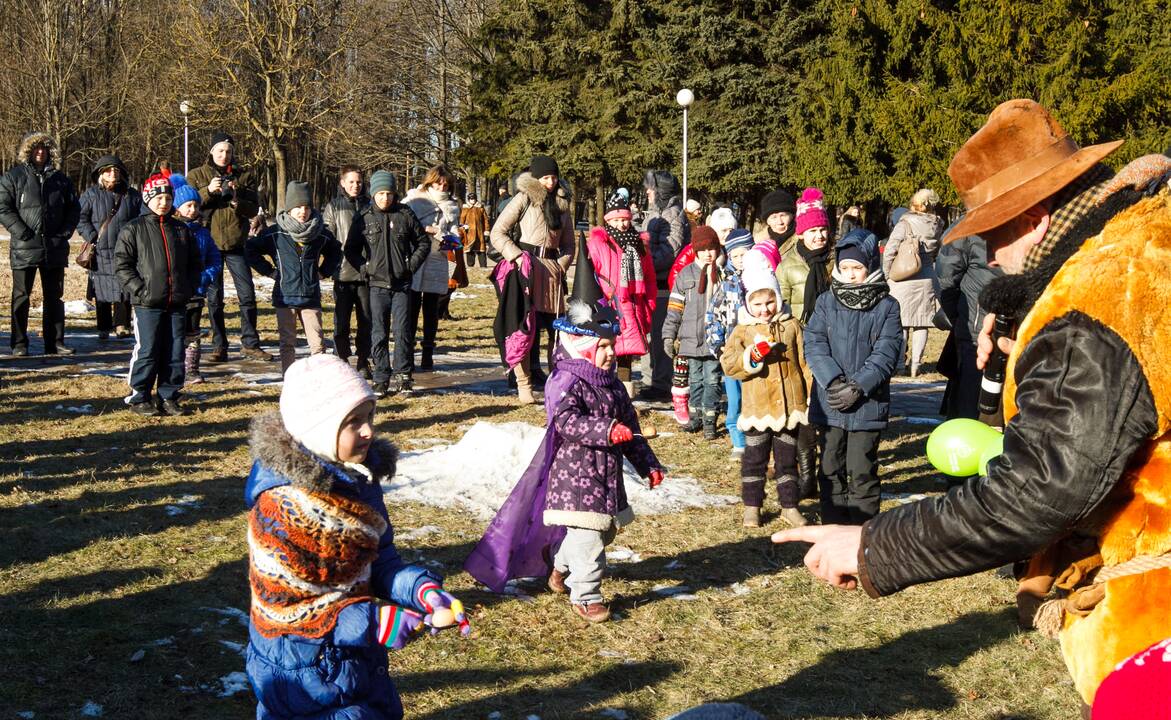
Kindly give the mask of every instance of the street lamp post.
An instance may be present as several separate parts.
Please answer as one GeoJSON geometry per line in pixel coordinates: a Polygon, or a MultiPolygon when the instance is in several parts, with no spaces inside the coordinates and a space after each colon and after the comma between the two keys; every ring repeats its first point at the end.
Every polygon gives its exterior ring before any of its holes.
{"type": "Polygon", "coordinates": [[[683,153],[682,176],[682,190],[683,194],[682,201],[684,206],[686,206],[687,200],[688,178],[687,170],[688,162],[688,108],[694,101],[694,93],[689,89],[684,88],[679,91],[676,96],[676,100],[683,110],[683,153]]]}
{"type": "Polygon", "coordinates": [[[188,175],[188,117],[191,107],[187,100],[182,100],[179,105],[179,109],[183,116],[184,122],[184,176],[188,175]]]}

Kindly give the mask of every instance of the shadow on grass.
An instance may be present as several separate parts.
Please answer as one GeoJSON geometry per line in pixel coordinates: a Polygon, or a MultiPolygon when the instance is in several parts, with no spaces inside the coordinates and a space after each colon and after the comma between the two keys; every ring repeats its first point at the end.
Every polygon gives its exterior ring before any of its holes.
{"type": "Polygon", "coordinates": [[[746,693],[730,700],[748,705],[773,718],[837,717],[862,717],[887,718],[913,711],[945,711],[958,705],[957,696],[936,673],[940,668],[955,667],[980,650],[1001,641],[1017,632],[1015,613],[1011,609],[967,613],[949,623],[907,633],[879,647],[838,650],[825,655],[817,664],[800,671],[780,684],[746,693]]]}

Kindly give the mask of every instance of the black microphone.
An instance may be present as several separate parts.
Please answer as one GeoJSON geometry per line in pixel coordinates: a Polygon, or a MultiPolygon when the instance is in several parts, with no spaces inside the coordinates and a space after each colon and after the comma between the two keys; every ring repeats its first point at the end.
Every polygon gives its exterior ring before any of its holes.
{"type": "Polygon", "coordinates": [[[1002,337],[1012,338],[1014,332],[1013,319],[1005,315],[996,315],[992,335],[993,349],[985,365],[979,394],[978,407],[981,416],[997,416],[1000,408],[1006,372],[1008,357],[1000,348],[998,340],[1002,337]]]}

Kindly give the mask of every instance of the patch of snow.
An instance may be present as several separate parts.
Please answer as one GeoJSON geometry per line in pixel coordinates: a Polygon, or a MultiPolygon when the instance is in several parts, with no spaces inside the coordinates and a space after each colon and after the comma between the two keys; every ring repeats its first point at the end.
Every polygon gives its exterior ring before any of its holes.
{"type": "Polygon", "coordinates": [[[238,693],[250,691],[251,687],[247,675],[243,672],[239,671],[235,671],[219,678],[222,687],[222,691],[218,693],[218,697],[228,697],[238,693]]]}
{"type": "Polygon", "coordinates": [[[603,708],[599,713],[602,717],[611,718],[614,720],[628,720],[629,716],[627,712],[621,709],[607,708],[603,708]]]}
{"type": "Polygon", "coordinates": [[[652,587],[652,592],[661,596],[676,600],[687,601],[698,599],[698,596],[691,592],[691,588],[684,585],[677,585],[673,586],[663,584],[652,587]]]}
{"type": "Polygon", "coordinates": [[[99,717],[103,716],[104,712],[103,706],[91,700],[86,702],[82,707],[80,711],[81,715],[88,717],[99,717]]]}
{"type": "Polygon", "coordinates": [[[923,417],[915,416],[907,416],[902,419],[903,421],[909,424],[936,426],[941,424],[945,421],[940,418],[923,417]]]}
{"type": "Polygon", "coordinates": [[[416,540],[431,535],[443,532],[442,528],[434,525],[425,525],[397,535],[396,534],[395,541],[412,540],[416,540]]]}
{"type": "Polygon", "coordinates": [[[461,291],[457,290],[450,294],[450,298],[454,300],[459,299],[473,299],[477,297],[477,295],[465,293],[461,291]]]}
{"type": "Polygon", "coordinates": [[[136,663],[144,659],[145,655],[145,650],[142,649],[138,649],[131,655],[128,661],[131,663],[136,663]]]}
{"type": "Polygon", "coordinates": [[[259,385],[278,384],[283,382],[283,374],[279,372],[259,373],[234,372],[232,376],[243,380],[250,385],[259,385]]]}
{"type": "Polygon", "coordinates": [[[493,711],[487,715],[487,720],[501,720],[503,714],[499,711],[493,711]]]}
{"type": "Polygon", "coordinates": [[[751,588],[740,582],[736,582],[731,585],[729,589],[733,595],[742,596],[751,593],[751,588]]]}
{"type": "Polygon", "coordinates": [[[642,559],[638,553],[624,546],[615,546],[606,552],[606,560],[614,562],[640,562],[642,559]]]}
{"type": "Polygon", "coordinates": [[[65,314],[68,316],[81,316],[89,314],[95,310],[95,306],[84,300],[72,300],[64,303],[65,314]]]}
{"type": "Polygon", "coordinates": [[[204,607],[200,609],[237,619],[240,624],[247,627],[249,623],[249,617],[247,613],[237,608],[229,607],[220,608],[204,607]]]}
{"type": "Polygon", "coordinates": [[[32,720],[36,717],[35,712],[31,711],[20,711],[16,713],[17,717],[21,718],[24,720],[32,720]]]}
{"type": "Polygon", "coordinates": [[[243,656],[245,651],[245,647],[243,643],[220,639],[219,643],[227,648],[240,655],[243,656]]]}
{"type": "Polygon", "coordinates": [[[665,565],[664,569],[670,570],[674,570],[684,568],[686,565],[678,560],[673,560],[665,565]]]}
{"type": "MultiPolygon", "coordinates": [[[[424,450],[405,452],[400,455],[396,477],[383,485],[384,493],[395,502],[406,501],[447,508],[455,505],[485,520],[490,519],[508,496],[541,445],[545,429],[525,423],[515,422],[498,424],[480,421],[472,425],[457,443],[424,450]],[[474,474],[469,475],[466,468],[475,468],[474,474]]],[[[659,488],[651,490],[627,461],[624,465],[624,476],[629,502],[636,514],[657,514],[677,512],[686,508],[726,505],[740,502],[737,496],[707,494],[694,478],[669,476],[659,488]]]]}
{"type": "Polygon", "coordinates": [[[174,641],[173,637],[163,637],[165,638],[158,639],[150,643],[148,643],[152,646],[159,647],[172,645],[174,641]]]}
{"type": "Polygon", "coordinates": [[[927,499],[928,495],[920,493],[881,493],[881,500],[892,500],[901,504],[908,504],[922,500],[927,499]]]}

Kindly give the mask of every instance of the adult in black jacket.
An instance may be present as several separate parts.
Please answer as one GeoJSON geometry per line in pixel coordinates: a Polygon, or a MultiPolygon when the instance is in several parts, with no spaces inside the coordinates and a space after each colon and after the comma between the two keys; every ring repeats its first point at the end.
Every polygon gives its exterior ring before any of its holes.
{"type": "Polygon", "coordinates": [[[72,350],[64,346],[64,305],[62,301],[65,269],[69,260],[69,240],[77,226],[80,212],[79,200],[73,183],[58,167],[60,159],[56,144],[49,134],[36,132],[24,137],[17,149],[17,164],[0,179],[0,221],[10,233],[10,264],[12,271],[12,327],[10,343],[13,355],[26,355],[28,351],[28,318],[30,297],[36,274],[40,271],[43,299],[42,331],[45,354],[71,354],[72,350]]]}
{"type": "Polygon", "coordinates": [[[114,263],[115,244],[121,228],[128,222],[138,217],[143,211],[140,190],[129,185],[127,170],[117,155],[107,155],[98,159],[90,176],[93,183],[82,195],[80,201],[80,217],[77,229],[85,240],[95,244],[96,269],[89,272],[95,299],[99,338],[106,339],[112,330],[120,337],[129,337],[132,333],[130,300],[115,272],[114,263]]]}
{"type": "Polygon", "coordinates": [[[202,264],[198,245],[185,224],[170,216],[173,194],[169,179],[157,173],[145,181],[142,194],[147,210],[136,219],[126,224],[119,233],[115,250],[116,273],[130,297],[133,305],[136,344],[131,359],[129,377],[131,393],[125,400],[132,410],[142,415],[183,415],[187,412],[179,403],[179,393],[184,383],[184,345],[186,304],[199,288],[202,264]],[[160,405],[155,404],[152,394],[156,382],[160,405]]]}
{"type": "MultiPolygon", "coordinates": [[[[340,358],[348,360],[351,354],[350,331],[351,314],[358,316],[355,343],[357,358],[357,369],[368,379],[372,378],[369,367],[371,336],[371,319],[369,286],[356,267],[343,258],[334,277],[334,344],[336,353],[340,358]]],[[[354,219],[364,211],[370,203],[370,198],[365,194],[362,171],[354,166],[346,165],[340,170],[338,194],[321,212],[325,226],[340,243],[344,243],[354,219]]]]}
{"type": "Polygon", "coordinates": [[[411,315],[410,287],[413,274],[423,265],[431,248],[430,239],[414,214],[407,206],[396,201],[395,178],[391,173],[379,170],[370,179],[370,191],[373,201],[352,223],[344,247],[344,256],[369,283],[371,307],[371,353],[373,365],[374,392],[381,397],[393,392],[407,392],[412,388],[413,358],[410,341],[414,338],[416,318],[411,315]],[[395,341],[393,367],[389,354],[389,331],[392,318],[395,341]],[[393,389],[390,384],[392,372],[395,382],[393,389]]]}

